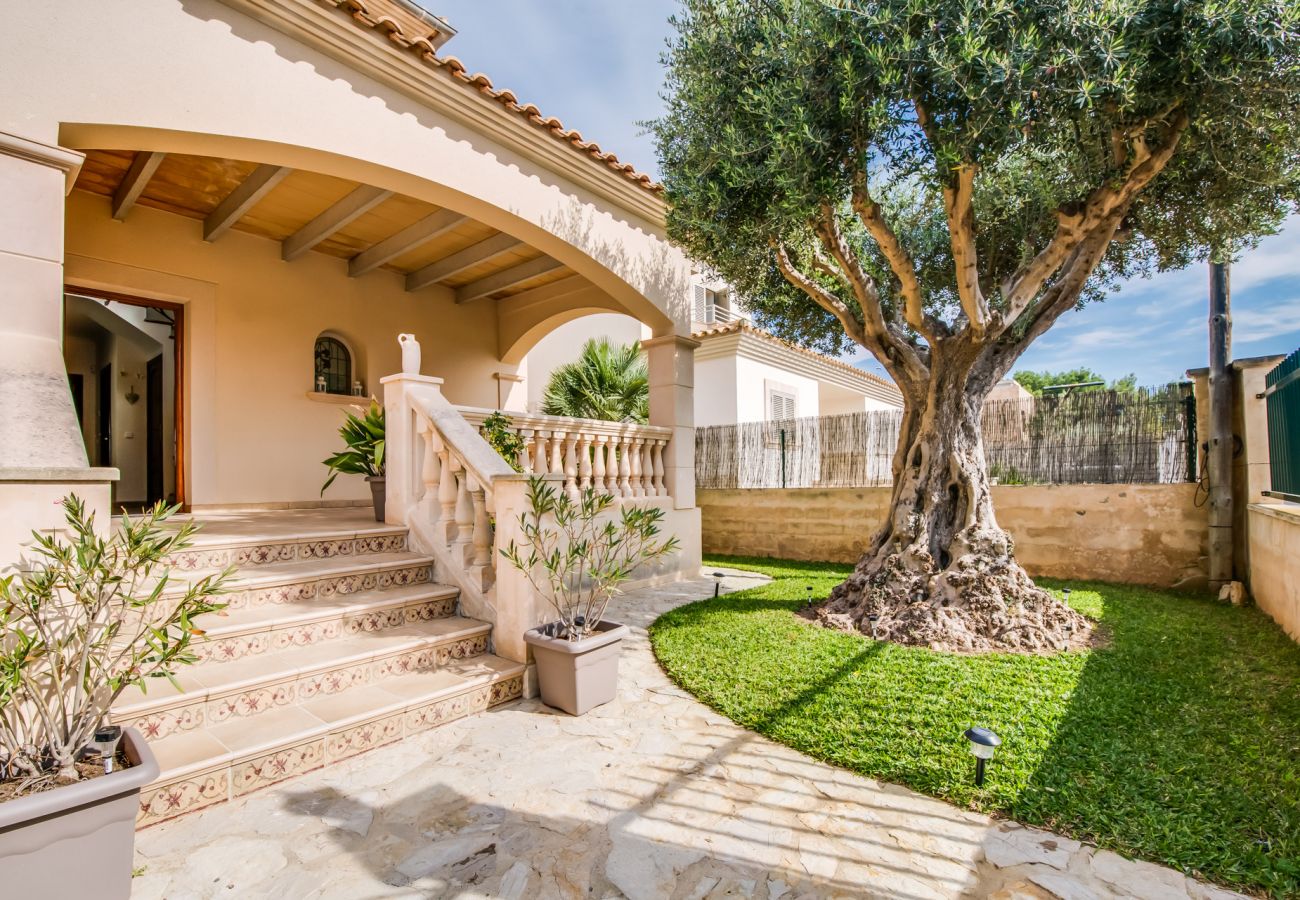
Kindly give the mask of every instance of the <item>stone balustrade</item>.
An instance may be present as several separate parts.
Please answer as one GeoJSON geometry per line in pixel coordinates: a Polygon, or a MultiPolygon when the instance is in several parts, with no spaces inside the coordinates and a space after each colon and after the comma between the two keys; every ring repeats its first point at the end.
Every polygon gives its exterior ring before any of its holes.
{"type": "MultiPolygon", "coordinates": [[[[637,424],[509,412],[512,428],[525,440],[517,463],[525,474],[562,476],[564,491],[574,498],[590,487],[624,501],[642,501],[669,496],[664,467],[665,451],[672,436],[672,428],[637,424]]],[[[469,407],[455,407],[465,420],[474,427],[480,427],[493,410],[469,407]]]]}

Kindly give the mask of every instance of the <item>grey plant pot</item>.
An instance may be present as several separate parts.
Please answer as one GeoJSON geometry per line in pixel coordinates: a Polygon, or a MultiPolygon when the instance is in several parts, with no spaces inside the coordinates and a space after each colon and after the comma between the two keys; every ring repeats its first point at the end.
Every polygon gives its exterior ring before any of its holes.
{"type": "Polygon", "coordinates": [[[370,483],[376,522],[385,522],[386,489],[386,476],[366,476],[366,481],[370,483]]]}
{"type": "Polygon", "coordinates": [[[128,727],[123,734],[123,750],[133,766],[104,776],[0,803],[0,868],[3,884],[0,894],[26,900],[61,900],[78,897],[92,897],[98,900],[127,900],[131,894],[134,838],[141,788],[157,779],[160,766],[137,730],[128,727]]]}
{"type": "Polygon", "coordinates": [[[602,620],[596,627],[596,633],[578,641],[548,637],[537,628],[527,631],[523,637],[533,650],[542,702],[576,716],[614,699],[617,691],[619,657],[621,652],[621,641],[629,632],[627,626],[602,620]]]}

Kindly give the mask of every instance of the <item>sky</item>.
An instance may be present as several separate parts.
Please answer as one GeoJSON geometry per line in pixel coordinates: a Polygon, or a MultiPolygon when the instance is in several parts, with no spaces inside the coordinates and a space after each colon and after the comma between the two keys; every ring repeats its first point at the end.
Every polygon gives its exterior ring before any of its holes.
{"type": "MultiPolygon", "coordinates": [[[[671,0],[419,0],[460,31],[441,51],[458,58],[472,71],[486,72],[497,88],[506,87],[584,136],[657,178],[658,169],[653,142],[638,123],[657,117],[663,109],[661,55],[672,29],[668,21],[678,4],[671,0]]],[[[1135,373],[1140,385],[1156,385],[1183,378],[1185,370],[1208,364],[1208,275],[1203,264],[1126,283],[1104,301],[1067,314],[1026,352],[1016,369],[1059,370],[1087,366],[1111,380],[1135,373]]],[[[1300,220],[1299,216],[1231,267],[1233,357],[1238,358],[1288,353],[1300,345],[1300,220]]],[[[845,358],[871,371],[883,370],[864,350],[845,358]]]]}

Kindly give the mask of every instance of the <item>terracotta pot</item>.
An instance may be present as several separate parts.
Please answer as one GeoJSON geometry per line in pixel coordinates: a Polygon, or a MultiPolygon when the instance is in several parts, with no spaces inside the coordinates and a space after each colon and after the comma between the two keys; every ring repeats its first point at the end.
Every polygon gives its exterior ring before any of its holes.
{"type": "Polygon", "coordinates": [[[137,730],[128,727],[123,734],[122,747],[132,766],[107,775],[0,803],[0,872],[4,872],[2,895],[29,900],[60,900],[77,897],[93,897],[97,900],[127,900],[131,894],[134,838],[141,788],[157,779],[160,766],[137,730]]]}
{"type": "Polygon", "coordinates": [[[370,484],[376,522],[385,522],[386,476],[366,476],[366,480],[370,484]]]}
{"type": "Polygon", "coordinates": [[[592,708],[610,701],[616,697],[621,639],[629,633],[627,626],[602,620],[592,635],[577,641],[546,636],[538,627],[525,632],[524,641],[532,647],[537,669],[541,698],[544,703],[574,715],[581,715],[592,708]]]}

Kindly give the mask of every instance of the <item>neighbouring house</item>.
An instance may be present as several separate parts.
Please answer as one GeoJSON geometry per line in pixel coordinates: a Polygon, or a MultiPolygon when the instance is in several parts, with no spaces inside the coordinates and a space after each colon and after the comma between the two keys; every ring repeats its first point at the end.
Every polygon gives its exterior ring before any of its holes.
{"type": "MultiPolygon", "coordinates": [[[[692,285],[692,336],[701,343],[694,353],[694,423],[696,427],[791,419],[900,408],[903,400],[894,383],[846,362],[798,347],[753,326],[750,318],[727,285],[695,276],[692,285]]],[[[592,337],[607,337],[618,343],[630,343],[647,337],[644,325],[626,316],[604,314],[588,316],[560,327],[537,344],[525,359],[520,371],[525,376],[521,388],[503,394],[503,409],[537,412],[551,371],[573,359],[584,342],[592,337]]]]}
{"type": "Polygon", "coordinates": [[[517,573],[498,563],[493,525],[515,521],[524,501],[522,482],[471,426],[519,383],[521,361],[551,331],[594,312],[624,315],[644,329],[650,376],[650,424],[630,427],[571,420],[520,421],[529,470],[555,476],[569,492],[594,484],[629,504],[657,505],[682,546],[671,561],[639,578],[669,579],[699,571],[700,520],[694,497],[692,263],[666,239],[662,190],[648,176],[443,52],[454,31],[409,0],[68,0],[9,5],[0,39],[0,64],[13,88],[0,106],[0,414],[0,566],[22,565],[32,530],[61,525],[57,498],[77,492],[106,525],[115,506],[172,497],[205,524],[200,547],[178,562],[195,570],[233,562],[245,573],[227,616],[200,642],[202,676],[125,699],[115,717],[140,726],[155,741],[164,776],[144,797],[143,822],[184,812],[519,694],[528,676],[523,632],[546,614],[517,573]],[[382,399],[388,416],[387,522],[368,522],[369,487],[358,478],[342,478],[322,497],[323,459],[337,448],[342,412],[368,395],[382,399]],[[424,355],[420,374],[404,373],[397,334],[415,334],[424,355]]]}

